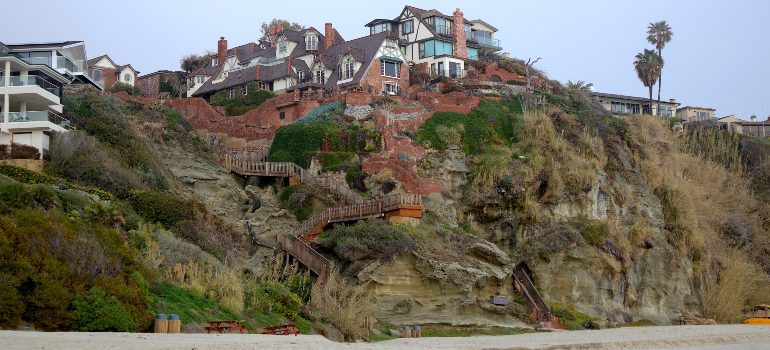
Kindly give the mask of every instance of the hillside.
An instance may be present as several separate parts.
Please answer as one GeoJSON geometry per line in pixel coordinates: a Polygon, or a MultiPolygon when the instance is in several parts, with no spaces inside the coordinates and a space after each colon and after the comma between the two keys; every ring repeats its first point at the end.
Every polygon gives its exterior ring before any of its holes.
{"type": "Polygon", "coordinates": [[[684,133],[674,133],[668,120],[647,116],[614,117],[577,91],[556,88],[554,94],[506,94],[507,98],[483,99],[470,113],[436,112],[416,129],[383,124],[376,113],[352,122],[343,103],[321,106],[307,117],[278,130],[269,155],[270,161],[291,161],[319,174],[337,177],[363,198],[381,198],[388,194],[423,191],[423,216],[390,223],[375,219],[329,226],[308,244],[340,266],[345,283],[329,287],[341,312],[310,302],[314,276],[278,249],[277,235],[287,233],[314,214],[344,202],[324,188],[300,184],[292,186],[285,178],[238,177],[220,166],[218,158],[181,114],[158,105],[93,94],[65,98],[65,114],[79,130],[56,136],[51,143],[52,163],[44,175],[0,164],[0,249],[2,288],[0,327],[12,329],[148,331],[155,313],[179,313],[187,332],[202,331],[203,321],[235,317],[246,320],[251,331],[290,320],[303,330],[336,339],[360,336],[359,317],[373,313],[382,332],[407,324],[422,324],[427,335],[491,331],[535,325],[529,307],[513,288],[512,271],[526,270],[546,301],[570,329],[580,327],[584,319],[599,318],[624,323],[645,319],[669,325],[684,313],[728,323],[739,321],[746,306],[770,302],[765,291],[770,284],[770,208],[770,141],[733,135],[703,126],[689,126],[684,133]],[[489,304],[490,295],[510,296],[508,307],[489,304]],[[88,318],[99,311],[118,314],[114,320],[88,318]]]}

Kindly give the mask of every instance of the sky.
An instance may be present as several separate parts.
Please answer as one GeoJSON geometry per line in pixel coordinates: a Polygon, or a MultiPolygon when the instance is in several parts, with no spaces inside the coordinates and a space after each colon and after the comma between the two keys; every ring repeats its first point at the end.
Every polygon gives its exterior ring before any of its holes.
{"type": "MultiPolygon", "coordinates": [[[[323,1],[220,1],[174,0],[93,1],[7,0],[0,26],[0,42],[13,43],[83,40],[90,59],[107,53],[118,64],[130,64],[143,74],[161,70],[178,70],[181,56],[216,49],[217,40],[224,35],[230,48],[258,40],[262,23],[277,17],[322,30],[328,21],[347,40],[369,35],[364,24],[375,18],[396,18],[406,4],[427,10],[434,8],[449,16],[458,6],[468,20],[481,19],[499,29],[494,38],[500,39],[503,50],[520,59],[542,58],[535,66],[545,71],[550,78],[563,82],[580,80],[593,84],[598,92],[647,97],[648,91],[637,78],[633,65],[635,55],[652,46],[646,40],[648,23],[666,20],[675,35],[663,50],[662,100],[675,99],[683,106],[716,108],[716,117],[734,115],[747,121],[754,114],[761,120],[770,113],[770,26],[767,21],[770,0],[725,0],[611,1],[587,0],[471,1],[458,1],[362,2],[329,0],[323,1]]],[[[657,85],[653,95],[657,99],[657,85]]]]}

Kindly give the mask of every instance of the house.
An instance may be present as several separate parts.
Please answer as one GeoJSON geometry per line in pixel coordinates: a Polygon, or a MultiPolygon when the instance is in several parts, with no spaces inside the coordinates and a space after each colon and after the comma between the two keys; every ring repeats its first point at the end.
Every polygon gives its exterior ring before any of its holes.
{"type": "Polygon", "coordinates": [[[175,71],[161,70],[145,75],[137,77],[142,96],[157,97],[161,96],[166,97],[176,97],[180,98],[186,94],[188,85],[185,76],[185,72],[181,71],[175,71]]]}
{"type": "MultiPolygon", "coordinates": [[[[216,60],[216,55],[210,56],[210,62],[206,66],[201,68],[194,72],[187,75],[187,96],[191,96],[208,80],[216,73],[220,70],[219,69],[216,60]]],[[[219,39],[224,41],[224,38],[219,39]]]]}
{"type": "Polygon", "coordinates": [[[217,57],[212,57],[210,65],[200,69],[191,76],[195,79],[192,96],[207,98],[224,89],[230,98],[248,94],[248,83],[256,82],[256,88],[269,90],[281,93],[298,89],[302,91],[332,90],[336,87],[341,88],[356,87],[376,94],[387,93],[395,94],[408,86],[408,72],[405,58],[399,47],[399,38],[392,32],[386,31],[347,41],[333,28],[331,23],[327,23],[323,33],[312,27],[300,30],[285,30],[279,26],[270,29],[271,41],[258,44],[254,42],[228,49],[226,40],[221,37],[217,44],[217,57]]]}
{"type": "Polygon", "coordinates": [[[432,73],[461,79],[467,71],[466,62],[478,59],[479,50],[485,48],[497,51],[502,49],[500,41],[494,38],[497,29],[491,25],[481,20],[467,21],[459,8],[450,16],[444,14],[436,10],[424,10],[409,6],[405,6],[400,15],[393,20],[383,19],[376,19],[366,24],[370,29],[370,33],[374,34],[385,31],[393,31],[399,38],[399,45],[402,52],[408,61],[427,64],[432,73]]]}
{"type": "MultiPolygon", "coordinates": [[[[658,115],[658,103],[654,99],[652,103],[652,113],[650,113],[650,102],[648,98],[620,95],[596,92],[590,91],[591,99],[598,101],[615,116],[619,116],[637,114],[647,114],[658,115]]],[[[675,99],[671,99],[667,102],[661,100],[660,107],[660,116],[673,117],[677,112],[677,108],[680,104],[675,99]]]]}
{"type": "Polygon", "coordinates": [[[77,84],[90,85],[99,90],[103,90],[103,85],[99,84],[88,72],[86,52],[84,41],[63,41],[61,42],[37,43],[7,44],[4,46],[14,55],[22,59],[31,64],[43,64],[55,70],[70,79],[71,86],[77,84]]]}
{"type": "Polygon", "coordinates": [[[87,61],[88,70],[93,78],[97,81],[105,88],[111,87],[113,85],[117,82],[121,82],[133,86],[137,85],[137,77],[140,71],[136,71],[130,64],[122,65],[115,64],[113,60],[106,54],[87,61]]]}
{"type": "MultiPolygon", "coordinates": [[[[61,101],[63,86],[77,79],[89,79],[81,74],[79,78],[74,70],[82,70],[82,62],[74,62],[69,56],[58,56],[57,50],[40,52],[26,50],[30,47],[42,44],[20,45],[4,45],[0,42],[0,94],[2,98],[0,113],[2,124],[0,128],[0,144],[8,145],[12,143],[24,144],[38,148],[42,158],[48,158],[49,142],[52,133],[67,131],[70,127],[70,122],[60,116],[63,108],[61,101]],[[25,47],[17,53],[14,48],[25,47]],[[60,68],[55,68],[50,65],[64,65],[60,68]]],[[[46,50],[52,46],[45,46],[46,50]]]]}
{"type": "Polygon", "coordinates": [[[687,106],[676,109],[676,117],[682,122],[686,123],[690,122],[709,121],[716,123],[717,119],[715,116],[715,109],[711,108],[707,108],[687,106]]]}
{"type": "Polygon", "coordinates": [[[743,121],[735,123],[736,125],[736,132],[740,133],[744,135],[749,135],[753,136],[766,137],[770,136],[770,117],[769,115],[765,121],[758,121],[757,116],[752,116],[749,121],[743,121]]]}
{"type": "Polygon", "coordinates": [[[720,118],[717,121],[720,129],[732,132],[741,133],[743,132],[741,124],[746,121],[739,119],[734,115],[724,117],[720,118]]]}

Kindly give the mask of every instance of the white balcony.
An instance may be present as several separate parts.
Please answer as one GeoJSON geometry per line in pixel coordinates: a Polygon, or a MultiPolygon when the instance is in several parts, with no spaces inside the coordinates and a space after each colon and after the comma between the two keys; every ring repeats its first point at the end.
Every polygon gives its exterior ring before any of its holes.
{"type": "MultiPolygon", "coordinates": [[[[33,130],[45,129],[46,130],[62,132],[72,129],[70,121],[53,112],[47,111],[27,111],[25,112],[9,112],[8,119],[8,129],[12,131],[33,130]]],[[[0,116],[4,116],[1,112],[0,116]]]]}

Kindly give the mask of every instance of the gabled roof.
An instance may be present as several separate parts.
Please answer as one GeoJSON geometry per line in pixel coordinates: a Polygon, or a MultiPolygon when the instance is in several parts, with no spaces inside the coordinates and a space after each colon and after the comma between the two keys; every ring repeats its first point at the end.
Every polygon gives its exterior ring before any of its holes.
{"type": "Polygon", "coordinates": [[[116,74],[117,74],[125,69],[125,68],[129,68],[133,71],[134,71],[137,76],[140,72],[134,69],[130,64],[125,64],[127,65],[123,65],[117,66],[116,70],[116,74]]]}
{"type": "Polygon", "coordinates": [[[89,60],[87,60],[87,65],[90,69],[92,67],[101,60],[101,59],[106,57],[114,66],[118,67],[118,65],[113,61],[112,60],[107,54],[105,54],[89,60]]]}
{"type": "Polygon", "coordinates": [[[174,74],[183,75],[186,73],[182,71],[173,71],[165,70],[161,70],[159,71],[158,71],[141,76],[136,77],[139,79],[141,79],[146,78],[154,75],[165,74],[174,74]]]}
{"type": "MultiPolygon", "coordinates": [[[[227,77],[219,83],[213,84],[214,79],[207,80],[192,96],[201,96],[210,94],[220,90],[243,85],[253,81],[271,81],[288,76],[297,76],[290,68],[288,59],[280,64],[267,66],[263,65],[257,65],[234,71],[229,71],[227,77]]],[[[292,59],[291,65],[294,66],[294,61],[302,61],[292,59]]]]}
{"type": "Polygon", "coordinates": [[[479,20],[473,20],[469,22],[474,23],[480,23],[488,27],[494,31],[495,32],[499,31],[498,30],[497,28],[489,24],[482,20],[478,19],[479,20]]]}

